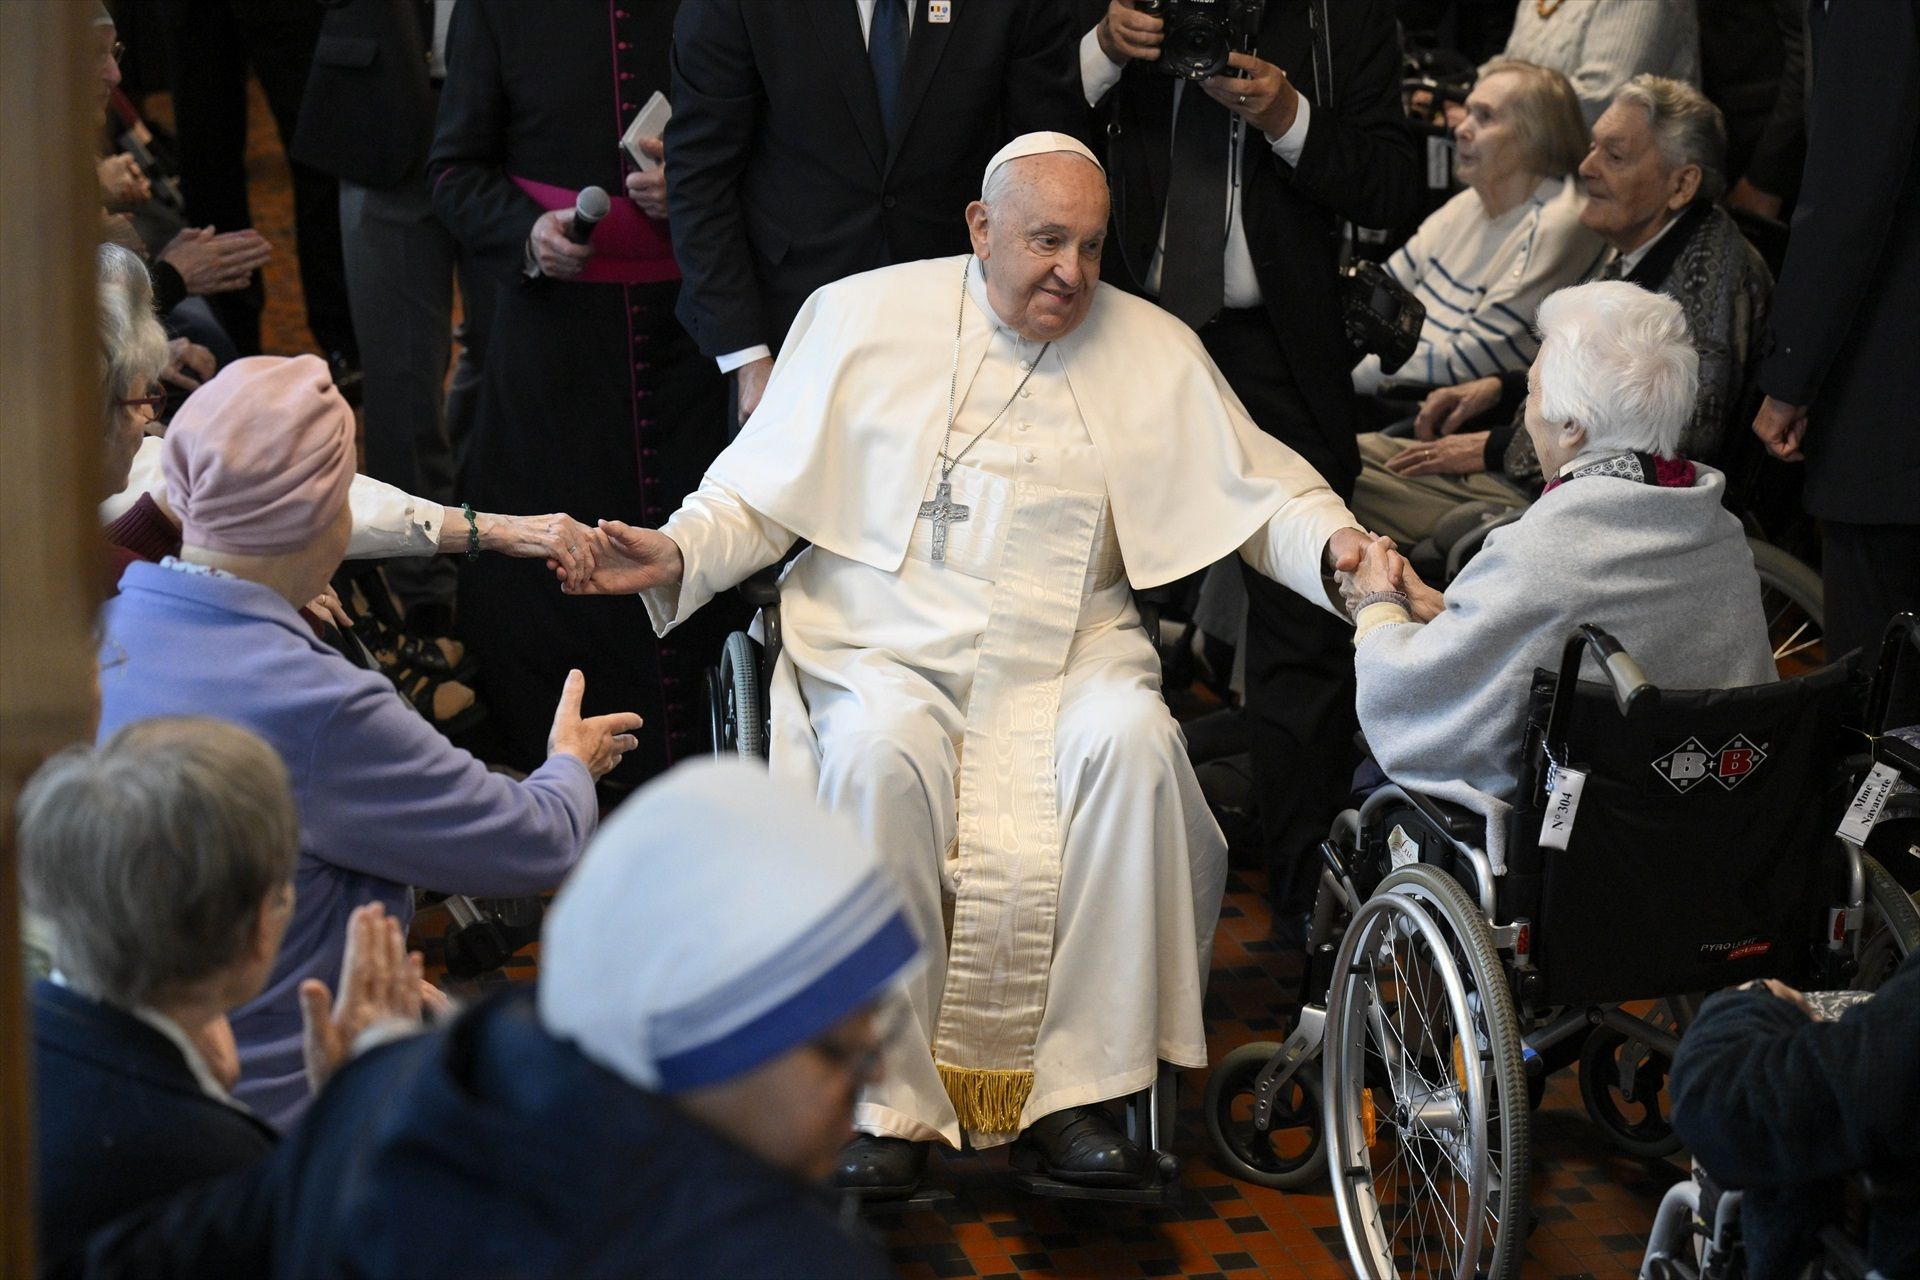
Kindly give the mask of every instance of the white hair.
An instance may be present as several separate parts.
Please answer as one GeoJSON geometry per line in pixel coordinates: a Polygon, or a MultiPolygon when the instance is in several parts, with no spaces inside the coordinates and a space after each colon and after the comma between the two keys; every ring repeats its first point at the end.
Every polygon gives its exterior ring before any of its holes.
{"type": "Polygon", "coordinates": [[[1586,428],[1588,446],[1675,456],[1683,428],[1692,415],[1698,384],[1698,361],[1681,307],[1672,299],[1623,281],[1601,281],[1562,289],[1545,298],[1536,312],[1541,344],[1536,362],[1541,414],[1551,424],[1574,422],[1586,428]]]}
{"type": "Polygon", "coordinates": [[[168,338],[154,312],[154,296],[147,267],[135,253],[111,242],[99,245],[97,256],[97,290],[103,407],[109,429],[114,421],[114,402],[117,398],[143,395],[169,363],[168,338]]]}

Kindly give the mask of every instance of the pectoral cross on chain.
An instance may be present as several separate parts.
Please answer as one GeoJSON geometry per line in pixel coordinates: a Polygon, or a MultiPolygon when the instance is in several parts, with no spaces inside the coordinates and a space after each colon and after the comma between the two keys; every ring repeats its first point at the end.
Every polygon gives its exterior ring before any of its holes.
{"type": "Polygon", "coordinates": [[[942,480],[936,484],[934,500],[920,504],[917,518],[931,521],[931,560],[937,564],[945,561],[948,530],[950,525],[967,521],[970,516],[970,507],[951,502],[952,488],[950,481],[942,480]]]}

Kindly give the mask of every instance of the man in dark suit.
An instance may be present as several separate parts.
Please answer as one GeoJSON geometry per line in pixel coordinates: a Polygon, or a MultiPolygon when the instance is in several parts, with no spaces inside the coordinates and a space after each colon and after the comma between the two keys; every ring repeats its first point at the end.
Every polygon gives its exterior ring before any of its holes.
{"type": "MultiPolygon", "coordinates": [[[[166,22],[171,84],[188,224],[229,232],[251,226],[246,165],[248,76],[259,80],[283,145],[291,146],[324,10],[312,0],[161,0],[166,22]]],[[[341,251],[335,179],[296,160],[290,164],[294,191],[295,234],[308,323],[315,341],[329,354],[338,382],[358,368],[358,352],[348,307],[341,251]]],[[[264,288],[257,273],[248,289],[211,296],[208,301],[241,355],[259,354],[264,288]]]]}
{"type": "Polygon", "coordinates": [[[738,419],[752,413],[793,316],[815,288],[883,265],[967,251],[962,212],[976,193],[977,175],[995,150],[1013,136],[1038,129],[1078,133],[1085,120],[1074,64],[1072,10],[1054,0],[685,0],[674,29],[673,116],[665,134],[675,251],[685,277],[677,313],[704,353],[733,375],[738,419]]]}
{"type": "MultiPolygon", "coordinates": [[[[1356,358],[1344,335],[1338,295],[1338,221],[1387,228],[1416,216],[1422,180],[1399,98],[1399,60],[1391,7],[1382,0],[1327,5],[1329,65],[1314,73],[1313,0],[1268,0],[1258,17],[1252,53],[1233,52],[1226,75],[1186,82],[1159,68],[1165,19],[1138,9],[1134,0],[1111,0],[1081,43],[1085,96],[1105,120],[1115,212],[1105,278],[1149,297],[1190,323],[1256,422],[1311,463],[1348,500],[1359,469],[1349,369],[1356,358]]],[[[1322,838],[1350,780],[1353,694],[1349,628],[1243,565],[1248,601],[1245,703],[1278,938],[1297,943],[1313,885],[1307,853],[1322,838]]]]}
{"type": "MultiPolygon", "coordinates": [[[[450,352],[454,277],[461,265],[458,242],[433,213],[426,167],[440,92],[446,74],[445,27],[432,0],[331,0],[316,47],[292,150],[297,161],[338,178],[341,236],[354,329],[361,336],[367,474],[445,505],[455,502],[456,459],[477,407],[480,354],[491,293],[462,276],[463,321],[461,355],[451,388],[443,391],[450,352]]],[[[443,556],[390,562],[388,578],[410,612],[409,623],[419,634],[440,635],[450,632],[457,565],[443,556]]]]}
{"type": "Polygon", "coordinates": [[[1888,618],[1900,610],[1920,610],[1920,425],[1916,425],[1913,355],[1920,350],[1920,44],[1920,6],[1910,3],[1813,5],[1809,15],[1814,78],[1808,117],[1807,157],[1788,253],[1775,293],[1760,384],[1767,395],[1753,428],[1777,457],[1807,463],[1804,507],[1822,522],[1827,651],[1838,656],[1857,646],[1875,647],[1888,618]]]}

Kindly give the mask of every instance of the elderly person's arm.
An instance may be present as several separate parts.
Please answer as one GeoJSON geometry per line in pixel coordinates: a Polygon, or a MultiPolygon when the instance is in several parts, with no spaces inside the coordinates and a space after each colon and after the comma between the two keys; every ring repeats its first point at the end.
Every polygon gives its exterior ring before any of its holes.
{"type": "MultiPolygon", "coordinates": [[[[497,897],[531,893],[557,886],[574,862],[598,821],[593,780],[611,766],[605,758],[584,759],[581,746],[554,750],[544,764],[520,783],[496,772],[445,739],[388,688],[370,681],[357,683],[314,732],[311,752],[295,769],[296,782],[304,782],[303,820],[310,846],[335,865],[440,892],[497,897]]],[[[579,730],[577,675],[568,681],[574,735],[579,730]]],[[[556,724],[557,739],[568,712],[565,704],[556,724]]]]}
{"type": "Polygon", "coordinates": [[[1758,985],[1710,997],[1680,1043],[1671,1077],[1674,1129],[1717,1181],[1735,1188],[1792,1188],[1862,1170],[1912,1167],[1911,1136],[1920,1130],[1920,957],[1910,957],[1874,997],[1830,1023],[1810,1021],[1801,1006],[1758,985]]]}

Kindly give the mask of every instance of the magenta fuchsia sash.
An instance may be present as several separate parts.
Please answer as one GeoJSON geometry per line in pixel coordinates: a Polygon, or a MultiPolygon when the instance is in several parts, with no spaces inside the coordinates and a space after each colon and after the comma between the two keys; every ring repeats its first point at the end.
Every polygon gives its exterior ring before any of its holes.
{"type": "MultiPolygon", "coordinates": [[[[577,280],[592,283],[649,284],[681,278],[664,222],[657,222],[644,215],[623,192],[610,192],[610,211],[595,228],[589,241],[595,252],[577,280]]],[[[515,185],[546,210],[573,210],[578,191],[509,174],[515,185]]]]}

